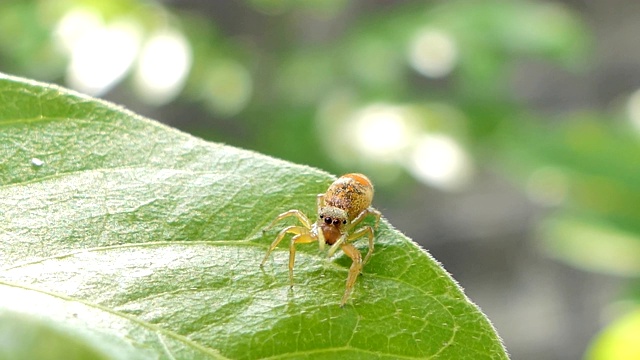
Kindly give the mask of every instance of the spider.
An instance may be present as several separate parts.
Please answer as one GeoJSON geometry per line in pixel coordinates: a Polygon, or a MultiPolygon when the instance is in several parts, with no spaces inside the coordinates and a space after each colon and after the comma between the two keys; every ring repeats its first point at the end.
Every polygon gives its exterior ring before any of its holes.
{"type": "Polygon", "coordinates": [[[269,230],[278,222],[288,217],[295,216],[303,226],[292,225],[282,229],[271,244],[260,266],[264,265],[270,254],[287,234],[294,234],[290,241],[289,254],[289,280],[293,287],[293,271],[295,259],[296,244],[311,243],[318,240],[320,249],[324,250],[324,244],[330,245],[327,256],[331,257],[339,248],[353,261],[346,281],[346,289],[339,306],[344,306],[351,294],[358,275],[362,272],[362,267],[369,261],[374,249],[374,228],[377,229],[381,213],[370,206],[373,198],[374,191],[372,183],[365,175],[357,173],[351,173],[342,176],[332,183],[324,194],[317,194],[317,221],[313,223],[299,210],[294,209],[281,213],[263,231],[269,230]],[[369,246],[368,251],[363,261],[360,251],[350,243],[364,236],[368,236],[369,246]],[[355,227],[363,221],[370,214],[375,217],[375,224],[373,228],[367,224],[354,231],[355,227]]]}

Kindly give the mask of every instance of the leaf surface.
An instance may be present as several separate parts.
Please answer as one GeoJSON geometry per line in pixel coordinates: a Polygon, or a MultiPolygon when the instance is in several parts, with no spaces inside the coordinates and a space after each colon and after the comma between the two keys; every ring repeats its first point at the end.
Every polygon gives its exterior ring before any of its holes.
{"type": "MultiPolygon", "coordinates": [[[[78,350],[78,358],[131,359],[327,359],[332,358],[369,359],[425,358],[460,359],[507,359],[506,352],[488,320],[430,255],[383,220],[376,236],[376,251],[356,284],[352,299],[344,308],[339,307],[350,260],[340,253],[328,260],[316,245],[299,245],[295,270],[295,287],[290,290],[287,272],[288,249],[284,245],[276,249],[263,269],[258,266],[275,233],[261,231],[278,213],[295,208],[314,216],[315,195],[324,191],[333,177],[320,171],[228,146],[206,142],[136,115],[119,107],[52,86],[6,76],[0,78],[0,317],[17,323],[32,322],[38,325],[27,327],[57,334],[51,337],[58,345],[78,350]]],[[[38,349],[26,340],[14,341],[11,348],[2,348],[12,333],[0,329],[0,350],[17,358],[35,356],[38,349]]],[[[366,240],[356,246],[366,252],[366,240]]]]}

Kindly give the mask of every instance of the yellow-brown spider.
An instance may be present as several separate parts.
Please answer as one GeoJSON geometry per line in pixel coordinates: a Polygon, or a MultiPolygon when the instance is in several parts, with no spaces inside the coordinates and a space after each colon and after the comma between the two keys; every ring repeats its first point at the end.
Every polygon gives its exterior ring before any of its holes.
{"type": "Polygon", "coordinates": [[[281,220],[294,215],[303,226],[287,226],[280,231],[270,246],[260,266],[264,265],[270,254],[287,234],[293,234],[289,248],[289,275],[291,286],[293,286],[293,269],[295,260],[296,244],[318,241],[321,251],[326,243],[330,246],[327,256],[331,257],[339,248],[353,260],[346,281],[346,289],[341,301],[340,306],[344,305],[349,298],[357,278],[363,267],[371,257],[374,249],[374,228],[367,225],[353,231],[370,213],[375,217],[375,226],[376,230],[382,214],[370,206],[374,195],[374,190],[371,182],[364,174],[353,173],[342,176],[332,183],[324,194],[317,194],[317,221],[313,223],[301,211],[293,209],[280,214],[264,230],[268,230],[281,220]],[[350,243],[366,235],[369,241],[369,249],[363,261],[361,253],[350,243]]]}

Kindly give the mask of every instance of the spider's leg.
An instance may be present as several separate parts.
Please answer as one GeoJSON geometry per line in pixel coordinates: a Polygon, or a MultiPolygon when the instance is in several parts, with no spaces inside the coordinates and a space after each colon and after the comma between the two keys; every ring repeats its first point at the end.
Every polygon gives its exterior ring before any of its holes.
{"type": "Polygon", "coordinates": [[[305,228],[310,229],[311,227],[311,223],[307,216],[303,214],[300,210],[294,210],[290,210],[280,214],[266,227],[262,230],[264,231],[268,230],[274,226],[278,222],[286,218],[291,216],[295,216],[302,224],[305,228]]]}
{"type": "Polygon", "coordinates": [[[344,244],[340,247],[346,255],[350,257],[353,261],[349,271],[346,283],[346,289],[341,301],[340,306],[344,306],[351,294],[356,281],[357,277],[361,271],[363,266],[361,253],[351,244],[344,244]]]}
{"type": "Polygon", "coordinates": [[[280,231],[274,240],[269,247],[260,265],[262,267],[267,260],[270,254],[277,246],[282,240],[287,233],[290,233],[295,235],[299,235],[308,233],[307,227],[297,226],[288,226],[280,231]]]}
{"type": "Polygon", "coordinates": [[[354,241],[366,235],[368,238],[368,242],[369,248],[367,254],[364,259],[363,265],[367,263],[372,255],[374,248],[374,229],[370,226],[364,226],[347,237],[345,242],[349,243],[354,241]]]}
{"type": "Polygon", "coordinates": [[[350,229],[355,227],[356,226],[365,219],[367,215],[371,214],[372,215],[376,218],[376,221],[374,227],[377,229],[380,220],[381,214],[379,211],[371,207],[368,208],[363,210],[353,219],[349,225],[350,229]]]}
{"type": "Polygon", "coordinates": [[[296,249],[294,245],[304,243],[310,243],[317,240],[317,237],[314,237],[306,228],[305,231],[299,234],[292,237],[290,242],[289,257],[289,273],[290,285],[293,286],[293,271],[295,259],[295,255],[296,249]]]}
{"type": "Polygon", "coordinates": [[[340,247],[341,247],[347,238],[346,235],[342,235],[335,243],[333,243],[329,249],[327,256],[329,257],[329,258],[333,256],[338,249],[340,247]]]}
{"type": "Polygon", "coordinates": [[[317,210],[325,206],[325,194],[318,194],[317,197],[316,202],[317,210]]]}

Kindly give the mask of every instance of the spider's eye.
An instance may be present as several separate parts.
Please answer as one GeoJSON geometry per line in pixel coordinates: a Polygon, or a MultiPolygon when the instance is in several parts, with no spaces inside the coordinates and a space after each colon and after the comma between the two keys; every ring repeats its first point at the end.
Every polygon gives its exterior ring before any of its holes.
{"type": "Polygon", "coordinates": [[[332,219],[329,217],[325,217],[324,220],[326,224],[330,224],[332,223],[332,219]]]}
{"type": "Polygon", "coordinates": [[[319,218],[322,219],[323,219],[324,216],[323,215],[319,215],[319,218]]]}
{"type": "Polygon", "coordinates": [[[345,220],[343,220],[342,223],[345,224],[348,222],[345,220]]]}
{"type": "Polygon", "coordinates": [[[341,222],[340,221],[339,219],[335,219],[334,221],[333,219],[333,224],[336,225],[337,225],[341,222]]]}

